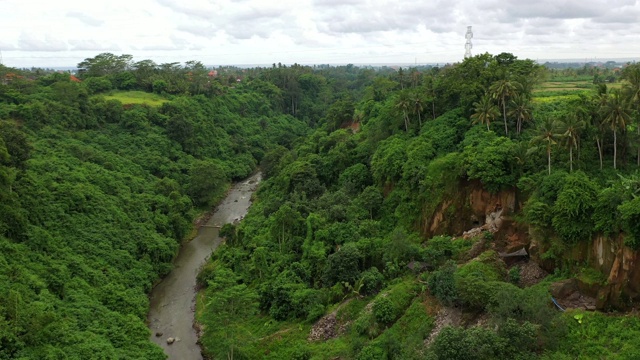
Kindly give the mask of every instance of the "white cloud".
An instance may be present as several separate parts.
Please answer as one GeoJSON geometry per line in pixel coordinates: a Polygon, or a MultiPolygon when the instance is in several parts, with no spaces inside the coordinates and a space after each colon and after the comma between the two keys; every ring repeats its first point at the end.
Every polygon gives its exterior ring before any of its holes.
{"type": "Polygon", "coordinates": [[[121,51],[121,48],[117,45],[113,43],[107,43],[101,42],[91,39],[73,39],[68,41],[71,46],[71,50],[76,51],[89,51],[112,52],[116,52],[121,51]]]}
{"type": "Polygon", "coordinates": [[[275,1],[253,0],[112,0],[108,2],[23,0],[0,0],[4,11],[0,11],[0,45],[5,63],[12,66],[54,66],[73,65],[100,52],[129,53],[137,60],[150,58],[159,62],[197,60],[209,64],[331,63],[398,62],[448,62],[462,60],[466,26],[473,25],[475,35],[473,52],[511,52],[520,57],[541,58],[569,58],[639,56],[632,47],[640,30],[640,2],[633,0],[541,0],[533,2],[518,0],[283,0],[275,1]]]}
{"type": "Polygon", "coordinates": [[[101,26],[104,22],[104,21],[93,17],[85,13],[83,13],[76,11],[71,11],[66,14],[67,17],[74,18],[78,20],[87,25],[100,27],[98,26],[101,26]]]}
{"type": "Polygon", "coordinates": [[[68,44],[63,40],[50,35],[46,35],[43,37],[37,36],[24,32],[20,35],[19,42],[19,49],[23,51],[51,52],[68,51],[68,44]]]}

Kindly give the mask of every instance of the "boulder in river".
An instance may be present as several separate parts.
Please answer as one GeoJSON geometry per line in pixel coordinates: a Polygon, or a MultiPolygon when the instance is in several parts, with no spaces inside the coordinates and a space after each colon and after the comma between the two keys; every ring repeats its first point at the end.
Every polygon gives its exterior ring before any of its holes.
{"type": "Polygon", "coordinates": [[[168,338],[167,338],[166,342],[168,342],[166,343],[170,345],[173,344],[175,342],[175,338],[171,337],[170,337],[168,338]]]}

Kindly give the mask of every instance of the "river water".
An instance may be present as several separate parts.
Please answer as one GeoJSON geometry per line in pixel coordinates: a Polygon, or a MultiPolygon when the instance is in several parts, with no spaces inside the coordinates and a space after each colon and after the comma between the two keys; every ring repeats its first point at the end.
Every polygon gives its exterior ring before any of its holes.
{"type": "Polygon", "coordinates": [[[156,343],[162,347],[170,360],[201,360],[202,358],[196,331],[193,327],[196,289],[196,277],[201,267],[220,243],[219,233],[219,226],[239,220],[244,217],[248,210],[251,196],[261,179],[261,174],[257,173],[247,179],[233,186],[226,197],[219,205],[207,223],[200,228],[196,237],[182,246],[179,253],[174,262],[174,268],[160,283],[155,286],[150,295],[150,310],[148,316],[148,322],[152,341],[156,343]],[[167,339],[171,337],[177,340],[172,344],[167,344],[167,339]],[[162,332],[162,336],[155,335],[162,332]]]}

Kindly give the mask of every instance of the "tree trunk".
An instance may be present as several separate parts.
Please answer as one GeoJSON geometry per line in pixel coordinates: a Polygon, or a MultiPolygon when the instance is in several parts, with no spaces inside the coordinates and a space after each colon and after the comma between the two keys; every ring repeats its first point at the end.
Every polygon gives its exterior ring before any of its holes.
{"type": "Polygon", "coordinates": [[[602,170],[603,166],[603,161],[602,146],[601,141],[598,139],[596,139],[598,149],[600,164],[600,170],[602,170]]]}
{"type": "Polygon", "coordinates": [[[506,103],[504,97],[503,98],[502,104],[503,106],[503,114],[505,129],[505,133],[507,137],[508,135],[507,119],[506,114],[506,103]]]}
{"type": "Polygon", "coordinates": [[[573,170],[573,159],[572,150],[573,146],[570,146],[570,172],[574,171],[573,170]]]}
{"type": "Polygon", "coordinates": [[[282,229],[280,242],[279,246],[280,250],[280,253],[282,253],[282,247],[285,240],[285,226],[283,221],[282,225],[282,229]]]}
{"type": "Polygon", "coordinates": [[[409,121],[408,120],[408,116],[405,109],[404,111],[403,109],[403,113],[405,125],[405,131],[408,132],[408,125],[409,121]]]}
{"type": "Polygon", "coordinates": [[[616,163],[617,157],[617,131],[614,130],[614,169],[617,169],[616,163]]]}
{"type": "Polygon", "coordinates": [[[551,149],[549,145],[547,152],[548,154],[548,173],[550,176],[551,170],[551,149]]]}
{"type": "Polygon", "coordinates": [[[432,115],[434,121],[436,118],[435,105],[435,101],[436,100],[432,101],[432,115]]]}
{"type": "Polygon", "coordinates": [[[422,126],[422,124],[420,111],[418,111],[418,116],[420,129],[422,126]]]}
{"type": "Polygon", "coordinates": [[[577,145],[577,160],[580,161],[581,157],[581,142],[580,138],[578,138],[577,145]]]}

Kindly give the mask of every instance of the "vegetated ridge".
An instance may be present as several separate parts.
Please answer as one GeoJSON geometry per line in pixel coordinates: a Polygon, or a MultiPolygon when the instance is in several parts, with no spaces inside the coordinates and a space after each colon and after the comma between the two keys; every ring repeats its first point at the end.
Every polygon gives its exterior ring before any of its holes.
{"type": "Polygon", "coordinates": [[[171,260],[200,210],[214,204],[230,181],[248,176],[259,163],[266,178],[242,224],[221,229],[226,241],[198,276],[206,294],[199,310],[205,355],[214,358],[331,359],[365,359],[632,358],[640,352],[637,317],[623,315],[635,307],[638,292],[637,239],[640,148],[637,140],[640,70],[634,63],[621,69],[582,68],[552,71],[507,53],[478,55],[453,65],[410,69],[288,66],[250,69],[219,68],[216,74],[195,61],[183,65],[133,61],[129,55],[100,54],[79,64],[78,83],[65,74],[0,67],[0,342],[0,358],[30,359],[165,358],[160,349],[151,343],[144,323],[151,284],[170,269],[171,260]],[[567,312],[553,306],[552,298],[567,312]]]}

